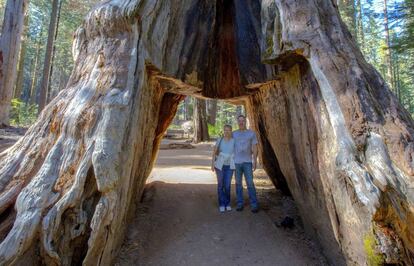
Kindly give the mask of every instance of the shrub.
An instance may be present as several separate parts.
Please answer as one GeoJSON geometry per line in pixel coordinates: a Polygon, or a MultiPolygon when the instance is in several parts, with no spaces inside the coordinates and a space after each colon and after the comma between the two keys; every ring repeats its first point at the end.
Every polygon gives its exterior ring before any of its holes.
{"type": "Polygon", "coordinates": [[[11,102],[10,123],[12,126],[23,127],[27,127],[34,123],[35,122],[37,118],[38,108],[37,104],[32,104],[26,103],[17,98],[13,98],[11,102]]]}

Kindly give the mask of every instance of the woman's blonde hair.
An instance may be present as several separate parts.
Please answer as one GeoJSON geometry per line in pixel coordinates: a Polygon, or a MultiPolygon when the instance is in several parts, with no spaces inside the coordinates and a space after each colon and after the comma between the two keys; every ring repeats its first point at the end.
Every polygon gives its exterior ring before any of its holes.
{"type": "Polygon", "coordinates": [[[223,129],[228,128],[231,130],[232,130],[232,126],[228,124],[225,124],[223,128],[223,129]]]}

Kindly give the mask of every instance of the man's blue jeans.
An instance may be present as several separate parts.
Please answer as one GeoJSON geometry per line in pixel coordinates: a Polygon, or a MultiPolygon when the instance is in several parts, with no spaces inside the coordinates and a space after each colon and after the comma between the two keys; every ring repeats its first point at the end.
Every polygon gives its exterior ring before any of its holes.
{"type": "Polygon", "coordinates": [[[257,208],[258,206],[255,186],[253,180],[253,176],[252,163],[246,162],[245,162],[241,164],[235,164],[236,170],[236,186],[237,204],[238,208],[243,206],[243,192],[242,177],[244,173],[246,183],[247,185],[251,208],[257,208]]]}
{"type": "Polygon", "coordinates": [[[231,181],[234,170],[230,169],[230,165],[223,165],[223,166],[222,170],[215,168],[217,177],[218,189],[218,202],[220,207],[225,207],[230,206],[230,201],[231,181]]]}

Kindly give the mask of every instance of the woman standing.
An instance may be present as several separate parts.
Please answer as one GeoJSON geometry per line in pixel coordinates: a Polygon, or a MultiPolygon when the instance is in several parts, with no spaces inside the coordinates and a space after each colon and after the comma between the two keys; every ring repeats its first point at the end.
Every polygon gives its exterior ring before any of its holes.
{"type": "Polygon", "coordinates": [[[232,137],[232,127],[229,125],[224,125],[224,136],[218,139],[214,148],[212,159],[212,164],[211,169],[216,172],[218,184],[218,194],[219,210],[220,212],[231,211],[230,200],[231,181],[235,167],[234,160],[234,140],[232,137]]]}

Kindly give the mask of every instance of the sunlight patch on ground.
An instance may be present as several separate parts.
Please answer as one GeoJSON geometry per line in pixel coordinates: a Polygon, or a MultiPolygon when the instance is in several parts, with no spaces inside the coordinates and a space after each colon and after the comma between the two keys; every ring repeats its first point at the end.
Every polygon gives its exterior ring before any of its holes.
{"type": "MultiPolygon", "coordinates": [[[[195,149],[163,149],[159,151],[155,166],[147,180],[147,184],[152,182],[159,181],[172,184],[217,184],[217,179],[215,173],[211,171],[211,165],[212,147],[215,142],[205,142],[207,143],[193,144],[195,149]]],[[[258,168],[254,173],[254,181],[257,188],[274,188],[272,183],[259,163],[258,168]]],[[[174,143],[178,141],[163,140],[164,144],[174,143]]],[[[233,174],[232,182],[234,185],[235,179],[233,174]]]]}
{"type": "Polygon", "coordinates": [[[150,182],[158,181],[175,184],[181,183],[190,184],[216,184],[216,178],[214,173],[207,167],[196,166],[196,169],[189,167],[177,167],[161,168],[155,167],[147,180],[147,183],[152,183],[150,182]]]}

